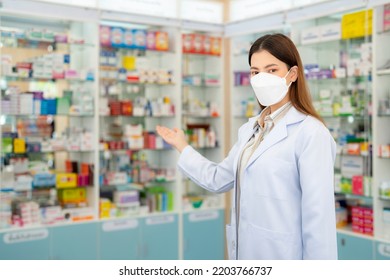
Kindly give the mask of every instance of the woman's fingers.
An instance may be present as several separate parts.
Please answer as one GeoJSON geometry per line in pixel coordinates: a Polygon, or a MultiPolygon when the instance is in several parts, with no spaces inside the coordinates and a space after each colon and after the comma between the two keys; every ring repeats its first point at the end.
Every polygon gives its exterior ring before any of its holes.
{"type": "Polygon", "coordinates": [[[166,127],[161,126],[157,126],[156,129],[159,135],[165,139],[165,140],[169,138],[173,138],[175,136],[175,132],[172,130],[166,127]]]}
{"type": "Polygon", "coordinates": [[[183,130],[176,128],[170,129],[166,127],[162,126],[156,126],[156,130],[159,135],[168,143],[173,146],[180,152],[185,148],[188,144],[185,139],[185,136],[183,130]]]}

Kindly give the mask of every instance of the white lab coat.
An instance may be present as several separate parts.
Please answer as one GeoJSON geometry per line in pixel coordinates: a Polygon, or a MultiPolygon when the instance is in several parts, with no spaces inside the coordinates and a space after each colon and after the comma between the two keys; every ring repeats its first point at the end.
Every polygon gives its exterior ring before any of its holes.
{"type": "MultiPolygon", "coordinates": [[[[315,118],[305,115],[292,107],[285,116],[280,120],[266,137],[249,160],[241,180],[240,226],[236,230],[235,195],[233,191],[232,200],[231,223],[225,227],[229,259],[337,259],[337,250],[334,193],[334,164],[336,149],[335,142],[326,127],[315,118]],[[238,240],[235,234],[238,230],[238,240]]],[[[244,147],[253,134],[253,126],[258,116],[251,119],[239,129],[237,142],[223,161],[218,164],[208,160],[188,145],[182,152],[178,162],[179,169],[189,178],[207,190],[218,193],[229,191],[235,186],[238,158],[244,147]]]]}

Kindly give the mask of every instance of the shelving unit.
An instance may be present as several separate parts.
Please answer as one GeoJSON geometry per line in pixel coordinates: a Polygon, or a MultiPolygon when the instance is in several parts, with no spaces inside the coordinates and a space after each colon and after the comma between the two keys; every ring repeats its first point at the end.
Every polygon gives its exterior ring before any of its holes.
{"type": "MultiPolygon", "coordinates": [[[[129,251],[123,257],[134,259],[180,259],[181,251],[179,246],[180,212],[180,192],[178,175],[175,166],[178,156],[176,152],[158,136],[155,130],[156,125],[164,125],[170,127],[178,127],[180,122],[180,54],[177,28],[113,21],[105,21],[100,24],[101,35],[100,54],[100,111],[99,116],[101,149],[100,154],[100,199],[101,203],[100,214],[102,221],[100,235],[104,239],[110,240],[119,248],[121,242],[125,242],[129,251]],[[136,234],[135,241],[128,245],[127,237],[115,238],[116,235],[121,235],[130,230],[136,234]],[[130,223],[129,227],[117,227],[117,223],[130,223]],[[116,228],[111,232],[110,227],[116,228]]],[[[101,245],[105,248],[102,258],[117,258],[116,253],[104,244],[101,245]]]]}
{"type": "MultiPolygon", "coordinates": [[[[70,69],[87,65],[92,69],[85,77],[68,76],[51,76],[52,71],[44,76],[31,75],[27,70],[14,75],[11,68],[3,66],[2,81],[8,85],[23,85],[23,91],[39,90],[43,92],[44,102],[54,102],[42,105],[47,111],[11,111],[9,104],[2,105],[1,122],[10,126],[2,126],[1,136],[7,128],[11,133],[19,129],[16,120],[51,121],[53,127],[46,135],[53,143],[39,140],[40,145],[29,147],[28,157],[35,160],[43,158],[52,165],[52,173],[76,168],[76,163],[65,165],[65,160],[90,162],[93,179],[83,187],[77,186],[71,189],[80,192],[86,192],[87,202],[80,201],[80,208],[59,209],[58,218],[68,217],[65,223],[59,220],[49,223],[39,221],[30,225],[18,226],[7,217],[14,196],[10,196],[11,185],[2,171],[10,169],[2,163],[1,198],[0,258],[83,259],[154,259],[223,258],[223,199],[209,195],[197,197],[198,201],[186,201],[183,190],[188,182],[182,179],[176,169],[178,153],[155,134],[155,126],[180,127],[183,119],[200,120],[218,126],[218,133],[223,134],[221,125],[223,113],[206,115],[201,111],[189,112],[186,116],[182,111],[182,89],[186,87],[197,93],[204,91],[217,93],[215,100],[222,104],[222,86],[213,84],[182,86],[182,49],[181,31],[178,26],[149,24],[128,21],[96,20],[85,22],[47,23],[39,19],[27,20],[29,26],[40,28],[50,25],[55,32],[62,31],[77,35],[86,41],[82,43],[68,43],[23,41],[23,48],[17,49],[14,41],[8,38],[2,41],[2,60],[10,64],[16,61],[6,57],[7,46],[11,44],[15,53],[22,62],[33,56],[49,53],[71,54],[70,69]],[[64,145],[69,139],[59,142],[58,138],[67,127],[80,127],[93,131],[88,139],[91,146],[64,145]],[[71,98],[64,109],[62,92],[68,89],[79,90],[83,97],[90,96],[88,109],[75,107],[85,105],[77,103],[71,98]],[[198,227],[203,233],[213,228],[212,243],[203,251],[193,251],[202,247],[200,238],[187,228],[198,227]],[[116,37],[109,43],[116,43],[114,47],[105,41],[103,26],[126,32],[122,41],[116,37]],[[127,45],[126,39],[147,44],[147,49],[143,46],[127,45]],[[80,90],[80,85],[89,85],[91,94],[80,90]],[[55,101],[45,101],[49,98],[57,98],[58,110],[53,112],[55,101]],[[20,244],[13,244],[14,238],[24,239],[20,244]],[[36,254],[21,254],[26,249],[36,254]],[[155,34],[154,43],[150,34],[155,34]],[[79,238],[87,240],[83,244],[79,238]]],[[[60,197],[55,194],[63,192],[56,184],[47,189],[16,192],[32,202],[46,190],[56,206],[60,197]]],[[[223,152],[223,143],[214,147],[210,146],[198,147],[202,152],[220,160],[223,152]]],[[[20,28],[26,24],[17,14],[12,16],[1,17],[1,26],[6,26],[10,21],[20,28]]],[[[13,142],[3,138],[1,142],[6,154],[14,151],[13,142]]],[[[2,100],[8,98],[10,93],[3,91],[2,100]]],[[[41,206],[36,211],[46,211],[47,207],[41,206]]]]}
{"type": "Polygon", "coordinates": [[[90,136],[98,130],[94,121],[95,111],[94,95],[96,91],[95,54],[97,47],[95,26],[89,22],[67,21],[45,21],[36,18],[22,19],[18,16],[8,15],[1,17],[1,53],[2,57],[1,82],[1,109],[0,113],[1,131],[0,135],[1,149],[1,172],[0,195],[1,213],[0,232],[7,232],[12,224],[21,228],[28,228],[32,226],[45,226],[62,221],[64,223],[97,219],[97,205],[96,196],[97,190],[93,185],[95,179],[93,169],[97,153],[97,144],[90,136]],[[70,162],[74,162],[72,175],[69,169],[70,162]],[[84,38],[79,43],[73,42],[76,38],[84,38]],[[42,25],[51,26],[51,29],[43,29],[42,25]],[[69,198],[77,193],[77,200],[69,198]],[[21,22],[29,28],[23,28],[21,22]]]}
{"type": "MultiPolygon", "coordinates": [[[[380,6],[374,9],[374,15],[373,24],[374,28],[373,37],[374,48],[373,67],[373,110],[377,112],[373,117],[373,134],[374,138],[373,147],[373,171],[375,176],[373,181],[374,187],[373,189],[374,209],[376,219],[374,224],[375,230],[375,238],[381,240],[390,241],[390,221],[385,217],[390,207],[390,201],[388,196],[383,197],[382,189],[390,179],[388,173],[390,166],[390,162],[387,158],[385,150],[390,140],[390,134],[388,129],[383,129],[390,125],[388,115],[389,89],[390,85],[389,78],[389,66],[383,67],[387,62],[390,57],[383,46],[390,43],[390,33],[386,29],[384,15],[390,11],[385,11],[385,6],[380,6]]],[[[377,244],[377,247],[381,245],[377,244]]]]}
{"type": "MultiPolygon", "coordinates": [[[[222,56],[223,52],[221,34],[216,34],[194,30],[182,30],[182,36],[182,115],[181,126],[185,132],[188,143],[208,159],[215,162],[221,162],[224,157],[224,143],[222,139],[224,133],[223,120],[224,116],[223,79],[222,73],[224,68],[222,56]]],[[[183,224],[183,259],[223,259],[224,253],[224,244],[220,237],[224,231],[224,220],[225,194],[213,194],[201,188],[189,180],[183,180],[181,185],[183,189],[182,198],[183,224]]]]}
{"type": "MultiPolygon", "coordinates": [[[[215,162],[220,162],[223,158],[223,150],[224,146],[221,137],[225,134],[222,126],[224,102],[223,97],[223,63],[222,56],[223,54],[221,36],[217,34],[203,33],[190,30],[182,33],[182,123],[181,127],[185,130],[187,140],[190,144],[207,158],[215,162]]],[[[222,196],[218,195],[214,195],[200,188],[190,181],[184,181],[183,206],[183,210],[187,211],[208,208],[205,204],[217,204],[213,206],[221,209],[225,208],[222,196]],[[216,202],[207,201],[213,197],[216,202]]]]}
{"type": "MultiPolygon", "coordinates": [[[[371,191],[372,171],[372,156],[370,150],[372,143],[372,114],[370,109],[372,88],[371,81],[371,35],[348,39],[341,39],[343,31],[342,23],[344,15],[355,12],[352,10],[344,13],[303,21],[292,25],[292,38],[297,45],[306,71],[308,85],[316,108],[336,140],[338,152],[336,156],[335,175],[335,186],[336,200],[339,206],[336,210],[337,221],[339,226],[338,233],[355,236],[374,235],[373,223],[374,217],[371,210],[366,214],[364,222],[360,222],[360,211],[362,211],[361,217],[363,217],[363,209],[373,209],[373,200],[371,191]]],[[[343,250],[343,246],[339,246],[339,254],[343,250]]]]}

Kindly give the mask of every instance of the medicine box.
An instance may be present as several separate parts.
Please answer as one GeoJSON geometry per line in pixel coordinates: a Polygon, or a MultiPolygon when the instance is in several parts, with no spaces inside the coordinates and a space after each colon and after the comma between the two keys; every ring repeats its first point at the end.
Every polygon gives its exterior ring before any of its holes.
{"type": "Polygon", "coordinates": [[[75,173],[60,173],[56,174],[56,187],[59,188],[66,188],[77,187],[77,174],[75,173]]]}
{"type": "Polygon", "coordinates": [[[86,202],[86,189],[84,188],[76,188],[72,189],[64,189],[58,190],[58,197],[59,201],[63,204],[72,203],[78,204],[81,203],[86,202]]]}
{"type": "Polygon", "coordinates": [[[47,173],[40,173],[34,175],[32,185],[33,183],[33,188],[48,187],[55,187],[56,183],[56,176],[55,174],[47,173]]]}

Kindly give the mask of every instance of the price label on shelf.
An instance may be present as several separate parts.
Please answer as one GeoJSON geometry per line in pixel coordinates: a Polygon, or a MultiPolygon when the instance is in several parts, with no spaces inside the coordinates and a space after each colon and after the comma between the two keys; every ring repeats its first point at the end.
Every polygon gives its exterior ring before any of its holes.
{"type": "Polygon", "coordinates": [[[170,215],[168,216],[151,217],[146,219],[146,224],[148,225],[165,224],[169,223],[173,223],[175,219],[174,220],[174,216],[170,215]]]}
{"type": "Polygon", "coordinates": [[[17,243],[28,242],[46,239],[49,235],[49,231],[46,229],[38,229],[34,230],[30,230],[17,232],[12,232],[4,234],[3,239],[4,243],[9,244],[17,243]]]}
{"type": "Polygon", "coordinates": [[[189,220],[192,222],[196,222],[210,220],[214,220],[218,218],[219,216],[219,212],[217,211],[205,211],[203,212],[195,213],[191,213],[189,216],[189,220]]]}
{"type": "Polygon", "coordinates": [[[103,223],[102,226],[103,231],[107,232],[114,231],[118,231],[128,229],[137,228],[139,224],[138,220],[134,219],[130,219],[132,220],[125,220],[111,221],[103,223]]]}

